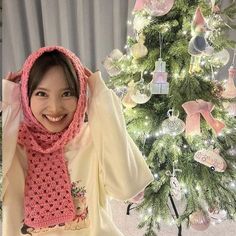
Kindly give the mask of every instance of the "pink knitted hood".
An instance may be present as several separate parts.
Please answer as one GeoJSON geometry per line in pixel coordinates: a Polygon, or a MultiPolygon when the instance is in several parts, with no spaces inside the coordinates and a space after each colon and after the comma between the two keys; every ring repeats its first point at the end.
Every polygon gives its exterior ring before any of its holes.
{"type": "Polygon", "coordinates": [[[60,46],[44,47],[33,53],[28,57],[23,66],[21,81],[21,93],[24,118],[19,130],[18,142],[26,148],[28,163],[28,171],[25,183],[24,212],[24,223],[29,226],[36,228],[46,227],[70,221],[75,217],[75,209],[71,193],[71,183],[64,155],[64,147],[79,132],[84,119],[86,104],[86,98],[87,78],[85,70],[78,57],[70,51],[60,46]],[[27,87],[31,68],[37,59],[45,52],[53,51],[58,50],[69,58],[73,65],[80,84],[80,93],[75,113],[72,122],[66,130],[58,133],[50,133],[40,124],[32,114],[27,93],[28,89],[27,87]]]}

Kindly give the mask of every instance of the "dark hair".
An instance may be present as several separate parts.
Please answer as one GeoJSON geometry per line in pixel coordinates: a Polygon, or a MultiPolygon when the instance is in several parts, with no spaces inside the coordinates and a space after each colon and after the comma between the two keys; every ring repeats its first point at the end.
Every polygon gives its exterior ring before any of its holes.
{"type": "Polygon", "coordinates": [[[67,83],[72,94],[78,98],[79,98],[79,94],[80,88],[79,81],[76,74],[74,67],[71,62],[69,58],[59,51],[55,50],[52,51],[43,53],[35,62],[30,71],[29,79],[28,84],[28,97],[31,98],[33,92],[37,87],[41,81],[46,72],[50,69],[55,66],[59,66],[63,69],[67,83]]]}

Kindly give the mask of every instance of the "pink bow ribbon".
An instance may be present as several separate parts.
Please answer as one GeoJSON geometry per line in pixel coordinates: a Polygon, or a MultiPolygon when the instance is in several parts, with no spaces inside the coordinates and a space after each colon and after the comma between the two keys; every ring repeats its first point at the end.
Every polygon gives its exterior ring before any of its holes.
{"type": "Polygon", "coordinates": [[[210,112],[214,109],[214,105],[212,103],[199,99],[200,100],[185,102],[187,103],[182,104],[182,106],[187,114],[186,121],[186,134],[192,135],[195,134],[200,134],[200,115],[202,115],[208,124],[208,125],[212,127],[216,133],[218,135],[225,126],[224,123],[220,121],[215,119],[210,112]]]}

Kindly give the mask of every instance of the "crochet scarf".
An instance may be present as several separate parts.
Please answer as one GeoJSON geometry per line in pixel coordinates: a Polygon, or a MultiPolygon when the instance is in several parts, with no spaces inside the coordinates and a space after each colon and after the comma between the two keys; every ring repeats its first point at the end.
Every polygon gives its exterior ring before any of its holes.
{"type": "Polygon", "coordinates": [[[44,47],[33,53],[27,58],[23,66],[21,81],[21,92],[22,106],[24,117],[19,129],[18,142],[25,147],[27,155],[28,170],[25,182],[24,205],[24,223],[29,226],[36,228],[41,228],[72,221],[76,214],[71,193],[71,183],[64,154],[64,146],[79,132],[84,119],[86,104],[86,99],[87,77],[83,67],[78,57],[70,51],[62,47],[56,46],[44,47]],[[36,120],[31,111],[29,104],[29,99],[27,93],[28,82],[30,71],[34,63],[44,52],[52,51],[58,50],[68,57],[74,66],[80,85],[80,95],[78,101],[76,110],[72,121],[67,129],[58,133],[50,133],[36,120]]]}

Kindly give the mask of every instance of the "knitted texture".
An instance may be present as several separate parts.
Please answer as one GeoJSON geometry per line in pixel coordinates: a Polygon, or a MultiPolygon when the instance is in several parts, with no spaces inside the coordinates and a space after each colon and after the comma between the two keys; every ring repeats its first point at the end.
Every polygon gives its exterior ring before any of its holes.
{"type": "Polygon", "coordinates": [[[64,155],[64,147],[79,132],[84,119],[86,104],[86,98],[87,78],[82,65],[78,57],[70,51],[60,46],[44,47],[33,53],[27,58],[23,66],[21,80],[21,95],[24,118],[19,130],[18,142],[26,148],[28,163],[28,170],[25,183],[24,212],[24,223],[35,228],[41,228],[72,221],[76,214],[71,193],[71,183],[64,155]],[[29,103],[29,99],[27,93],[28,81],[31,68],[37,59],[45,52],[53,51],[58,50],[69,58],[73,65],[80,84],[80,93],[75,113],[73,119],[68,128],[61,132],[57,133],[50,133],[39,123],[33,115],[29,103]]]}

